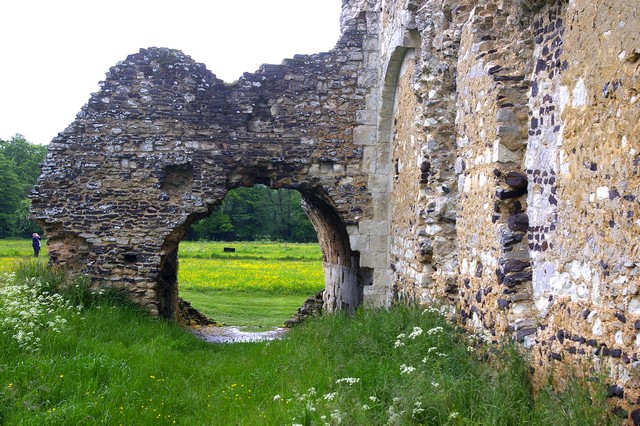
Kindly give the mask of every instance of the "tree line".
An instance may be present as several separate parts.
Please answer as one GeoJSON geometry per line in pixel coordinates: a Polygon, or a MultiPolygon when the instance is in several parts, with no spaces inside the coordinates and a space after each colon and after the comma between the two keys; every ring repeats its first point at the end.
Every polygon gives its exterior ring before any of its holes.
{"type": "MultiPolygon", "coordinates": [[[[220,205],[216,206],[210,216],[193,224],[187,235],[187,239],[196,240],[249,241],[256,240],[276,240],[292,242],[317,242],[315,230],[301,207],[301,197],[299,192],[285,189],[275,190],[262,185],[252,187],[240,188],[230,191],[220,205]]],[[[30,200],[28,196],[41,172],[40,165],[44,160],[47,152],[47,146],[29,143],[21,134],[17,134],[7,141],[0,140],[0,238],[17,237],[28,237],[34,232],[41,232],[40,227],[29,219],[30,200]]]]}
{"type": "Polygon", "coordinates": [[[47,146],[29,143],[21,134],[16,134],[8,141],[0,140],[0,238],[15,237],[29,237],[32,232],[40,232],[39,226],[28,219],[29,213],[30,201],[28,197],[30,191],[35,184],[40,172],[40,164],[45,158],[47,151],[47,146]]]}
{"type": "Polygon", "coordinates": [[[262,185],[257,185],[253,187],[243,187],[230,191],[220,205],[215,207],[210,216],[193,224],[190,229],[187,238],[191,240],[249,241],[260,240],[283,241],[292,242],[314,242],[318,240],[313,226],[301,207],[301,196],[299,192],[294,190],[281,189],[275,190],[262,185]]]}

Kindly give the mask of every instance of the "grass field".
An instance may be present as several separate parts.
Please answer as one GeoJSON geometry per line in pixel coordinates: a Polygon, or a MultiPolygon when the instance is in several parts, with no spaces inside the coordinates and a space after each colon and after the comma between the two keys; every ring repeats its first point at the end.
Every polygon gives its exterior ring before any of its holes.
{"type": "Polygon", "coordinates": [[[319,244],[249,243],[181,242],[179,254],[179,295],[215,321],[231,325],[269,327],[282,326],[283,322],[294,314],[306,299],[324,287],[324,281],[319,244]],[[236,251],[232,253],[223,253],[223,247],[234,247],[236,251]]]}
{"type": "Polygon", "coordinates": [[[360,310],[354,316],[330,315],[314,318],[293,329],[282,341],[234,344],[207,344],[173,323],[152,319],[127,304],[117,293],[89,294],[83,281],[71,281],[44,268],[40,262],[32,262],[13,276],[0,274],[0,424],[39,425],[298,425],[606,425],[620,423],[607,414],[605,392],[587,393],[575,382],[559,395],[544,388],[534,400],[527,377],[527,364],[513,350],[475,344],[437,313],[415,307],[397,307],[387,310],[360,310]],[[58,290],[61,283],[66,285],[66,291],[58,290]]]}
{"type": "MultiPolygon", "coordinates": [[[[31,244],[31,240],[25,239],[0,239],[0,273],[5,272],[9,272],[16,269],[20,262],[29,259],[33,256],[33,250],[31,244]]],[[[48,255],[46,245],[43,240],[42,249],[40,252],[40,257],[46,259],[48,255]]]]}
{"type": "MultiPolygon", "coordinates": [[[[324,282],[319,244],[304,244],[265,242],[182,242],[179,247],[179,295],[213,320],[230,325],[262,327],[281,327],[284,321],[292,316],[307,298],[323,288],[324,282]],[[233,247],[236,252],[224,253],[224,247],[233,247]]],[[[0,272],[7,272],[15,269],[20,261],[31,258],[32,252],[30,240],[0,240],[0,272]]],[[[41,258],[46,258],[46,248],[44,243],[41,258]]]]}
{"type": "Polygon", "coordinates": [[[184,241],[180,243],[180,258],[204,258],[269,260],[316,261],[321,261],[322,255],[319,244],[315,243],[309,244],[274,242],[196,242],[184,241]],[[225,247],[236,249],[235,252],[223,252],[225,247]]]}

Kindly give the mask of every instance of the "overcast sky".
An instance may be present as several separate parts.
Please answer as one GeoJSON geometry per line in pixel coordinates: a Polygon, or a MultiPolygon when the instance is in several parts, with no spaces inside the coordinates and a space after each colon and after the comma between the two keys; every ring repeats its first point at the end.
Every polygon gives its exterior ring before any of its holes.
{"type": "Polygon", "coordinates": [[[179,49],[198,62],[202,62],[220,79],[230,82],[236,80],[244,71],[253,72],[263,63],[277,64],[297,53],[316,53],[330,50],[338,40],[341,0],[40,0],[5,0],[0,2],[0,27],[2,31],[0,46],[0,139],[6,140],[18,132],[34,143],[46,144],[73,121],[76,114],[98,88],[109,68],[141,48],[155,46],[179,49]]]}

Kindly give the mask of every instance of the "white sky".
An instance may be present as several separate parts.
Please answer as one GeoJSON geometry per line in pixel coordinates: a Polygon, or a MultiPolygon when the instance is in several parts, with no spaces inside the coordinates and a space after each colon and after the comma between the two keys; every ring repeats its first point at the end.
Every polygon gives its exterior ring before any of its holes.
{"type": "Polygon", "coordinates": [[[263,63],[279,64],[284,59],[299,53],[308,54],[327,51],[333,48],[339,37],[339,19],[342,0],[1,0],[0,8],[0,139],[7,140],[17,132],[33,143],[46,144],[73,121],[76,114],[98,88],[98,82],[103,80],[108,69],[130,54],[150,46],[176,48],[202,63],[220,79],[230,82],[236,80],[245,72],[253,72],[263,63]]]}

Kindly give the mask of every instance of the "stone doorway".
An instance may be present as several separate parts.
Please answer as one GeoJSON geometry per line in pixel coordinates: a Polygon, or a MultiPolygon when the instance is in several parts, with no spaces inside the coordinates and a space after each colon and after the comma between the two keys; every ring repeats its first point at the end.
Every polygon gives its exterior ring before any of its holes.
{"type": "Polygon", "coordinates": [[[263,332],[265,328],[281,327],[287,322],[296,323],[312,311],[316,314],[323,306],[324,280],[320,249],[314,227],[301,206],[301,196],[298,191],[285,189],[274,190],[263,185],[242,187],[229,191],[223,201],[213,209],[209,216],[193,223],[179,247],[178,292],[180,303],[179,313],[183,323],[187,325],[201,324],[204,320],[194,309],[221,325],[237,326],[263,332]]]}
{"type": "MultiPolygon", "coordinates": [[[[355,310],[363,301],[363,288],[371,278],[366,268],[359,268],[359,253],[351,250],[346,227],[333,208],[323,199],[319,191],[315,193],[301,188],[302,206],[314,227],[322,252],[322,264],[324,279],[323,310],[330,312],[341,310],[355,310]]],[[[186,236],[190,227],[199,220],[210,215],[214,208],[212,205],[205,214],[195,214],[169,234],[162,244],[160,270],[157,280],[158,286],[158,312],[161,317],[176,318],[179,314],[179,282],[178,278],[179,262],[178,256],[179,244],[186,236]]]]}

